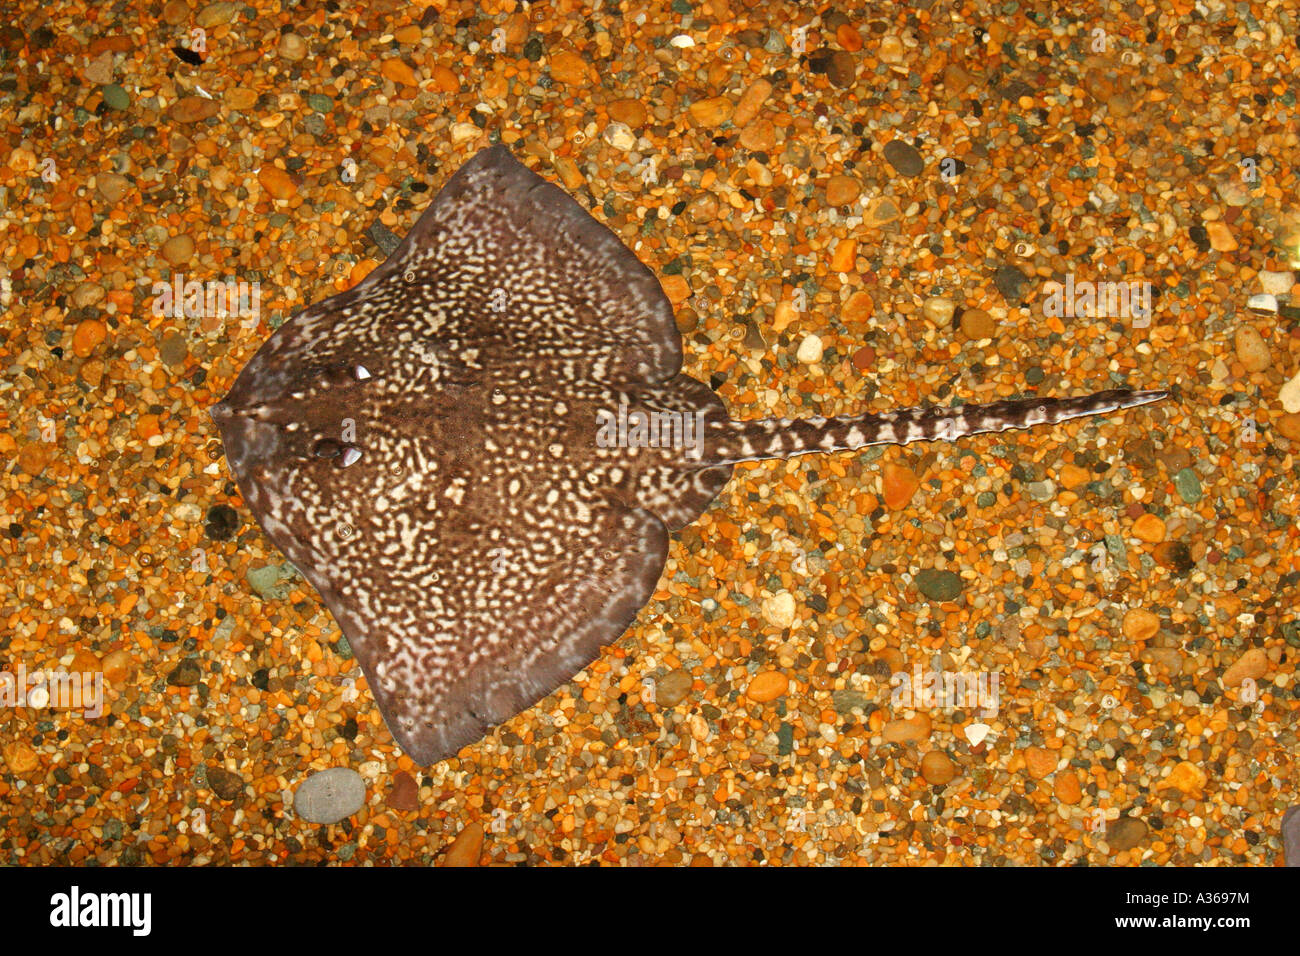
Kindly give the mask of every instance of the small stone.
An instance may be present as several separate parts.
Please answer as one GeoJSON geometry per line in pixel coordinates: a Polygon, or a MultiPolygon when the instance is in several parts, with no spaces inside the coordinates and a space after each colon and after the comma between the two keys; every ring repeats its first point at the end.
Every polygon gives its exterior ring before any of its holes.
{"type": "Polygon", "coordinates": [[[733,124],[740,129],[746,126],[758,115],[761,108],[771,94],[773,88],[771,83],[763,79],[757,79],[744,92],[737,103],[732,118],[733,124]]]}
{"type": "Polygon", "coordinates": [[[103,342],[106,337],[107,329],[105,323],[97,319],[84,319],[79,323],[74,332],[72,343],[72,348],[75,355],[82,358],[88,357],[95,348],[103,342]]]}
{"type": "Polygon", "coordinates": [[[108,654],[102,659],[101,666],[105,679],[114,685],[120,685],[131,679],[137,670],[134,660],[127,651],[119,649],[108,654]]]}
{"type": "Polygon", "coordinates": [[[1277,296],[1288,296],[1294,284],[1294,274],[1290,271],[1276,271],[1261,270],[1258,276],[1261,290],[1266,294],[1277,296]]]}
{"type": "Polygon", "coordinates": [[[26,443],[20,450],[17,462],[20,472],[32,477],[38,477],[53,460],[57,451],[57,447],[53,442],[39,441],[26,443]]]}
{"type": "Polygon", "coordinates": [[[691,296],[691,289],[685,278],[680,274],[661,276],[661,285],[670,302],[675,306],[679,306],[691,296]]]}
{"type": "Polygon", "coordinates": [[[1072,490],[1085,484],[1092,479],[1092,473],[1072,463],[1067,463],[1062,466],[1059,475],[1061,483],[1065,488],[1072,490]]]}
{"type": "Polygon", "coordinates": [[[674,707],[688,696],[691,690],[693,679],[689,672],[679,668],[664,675],[657,680],[655,686],[655,703],[660,706],[666,708],[674,707]]]}
{"type": "Polygon", "coordinates": [[[458,145],[478,138],[482,132],[475,124],[468,122],[459,122],[452,125],[451,130],[451,138],[453,145],[458,145]]]}
{"type": "Polygon", "coordinates": [[[859,291],[852,294],[843,306],[841,313],[843,320],[847,323],[862,323],[870,319],[874,314],[874,301],[869,293],[865,291],[859,291]]]}
{"type": "Polygon", "coordinates": [[[885,722],[881,732],[884,741],[894,743],[918,742],[928,738],[931,730],[931,718],[924,712],[917,712],[915,716],[909,719],[897,719],[885,722]]]}
{"type": "Polygon", "coordinates": [[[83,71],[83,77],[88,83],[99,86],[105,85],[111,82],[113,77],[113,52],[106,50],[90,61],[83,71]]]}
{"type": "Polygon", "coordinates": [[[1275,427],[1277,432],[1286,438],[1292,441],[1300,441],[1300,414],[1294,413],[1289,413],[1281,416],[1276,420],[1275,427]]]}
{"type": "Polygon", "coordinates": [[[224,102],[228,109],[236,111],[248,110],[254,107],[259,97],[257,91],[246,87],[234,87],[227,90],[224,96],[224,102]]]}
{"type": "Polygon", "coordinates": [[[220,105],[216,100],[194,95],[182,97],[170,106],[168,110],[169,116],[174,122],[188,124],[197,123],[217,115],[220,110],[220,105]]]}
{"type": "Polygon", "coordinates": [[[1279,390],[1279,400],[1286,412],[1290,414],[1300,414],[1300,371],[1279,390]]]}
{"type": "Polygon", "coordinates": [[[822,341],[818,335],[809,333],[801,342],[797,349],[796,356],[801,363],[809,365],[814,364],[820,361],[824,350],[822,341]]]}
{"type": "Polygon", "coordinates": [[[205,521],[205,533],[210,540],[219,541],[230,540],[241,525],[238,512],[227,504],[218,504],[209,508],[205,521]]]}
{"type": "Polygon", "coordinates": [[[120,85],[114,83],[105,85],[100,92],[105,105],[113,110],[124,111],[130,106],[130,100],[128,94],[120,85]]]}
{"type": "Polygon", "coordinates": [[[621,122],[610,122],[602,133],[605,141],[615,148],[624,151],[629,151],[636,146],[637,138],[628,125],[621,122]]]}
{"type": "Polygon", "coordinates": [[[883,152],[885,159],[896,172],[905,177],[913,178],[921,174],[924,168],[924,161],[920,153],[911,145],[900,139],[894,139],[885,145],[883,152]]]}
{"type": "Polygon", "coordinates": [[[1238,244],[1227,225],[1220,220],[1205,223],[1205,229],[1212,249],[1221,252],[1229,252],[1238,249],[1238,244]]]}
{"type": "Polygon", "coordinates": [[[190,17],[189,4],[184,0],[167,0],[162,9],[161,16],[164,22],[172,26],[177,26],[187,21],[190,17]]]}
{"type": "Polygon", "coordinates": [[[648,118],[648,113],[643,103],[639,99],[623,98],[611,102],[608,107],[608,112],[611,120],[623,124],[632,129],[638,129],[646,123],[648,118]]]}
{"type": "Polygon", "coordinates": [[[105,290],[99,283],[87,281],[79,284],[73,292],[71,297],[73,306],[77,308],[84,308],[98,304],[105,296],[105,290]]]}
{"type": "Polygon", "coordinates": [[[1057,752],[1034,746],[1030,746],[1024,752],[1024,756],[1026,768],[1031,777],[1035,779],[1041,779],[1055,772],[1058,761],[1057,752]]]}
{"type": "Polygon", "coordinates": [[[1186,795],[1201,795],[1209,777],[1202,768],[1188,761],[1182,761],[1177,764],[1166,778],[1158,785],[1158,789],[1174,788],[1186,795]]]}
{"type": "Polygon", "coordinates": [[[919,488],[919,479],[913,470],[905,466],[887,462],[883,467],[882,480],[882,495],[885,506],[894,511],[900,510],[908,505],[919,488]]]}
{"type": "Polygon", "coordinates": [[[882,196],[870,201],[863,213],[863,221],[862,225],[866,228],[878,228],[898,220],[901,214],[895,202],[890,197],[882,196]]]}
{"type": "Polygon", "coordinates": [[[183,367],[188,356],[188,347],[186,338],[182,333],[175,331],[170,331],[165,334],[159,347],[159,357],[162,362],[172,368],[178,368],[183,367]]]}
{"type": "Polygon", "coordinates": [[[769,152],[773,150],[777,142],[775,126],[771,119],[764,117],[759,117],[745,126],[742,130],[738,141],[743,148],[756,152],[769,152]]]}
{"type": "Polygon", "coordinates": [[[857,240],[852,238],[845,238],[837,241],[830,264],[833,272],[846,273],[853,270],[856,262],[857,240]]]}
{"type": "Polygon", "coordinates": [[[943,786],[950,782],[956,775],[956,769],[951,759],[942,750],[932,750],[925,754],[921,762],[921,772],[926,782],[933,786],[943,786]]]}
{"type": "Polygon", "coordinates": [[[761,605],[762,616],[770,624],[780,628],[788,628],[794,623],[796,612],[796,603],[794,597],[788,591],[782,590],[771,596],[764,599],[761,605]]]}
{"type": "Polygon", "coordinates": [[[978,746],[988,735],[992,728],[989,725],[981,723],[972,723],[965,728],[963,734],[972,746],[978,746]]]}
{"type": "Polygon", "coordinates": [[[471,823],[465,827],[448,848],[440,864],[444,867],[475,867],[479,865],[484,839],[484,831],[479,823],[471,823]]]}
{"type": "Polygon", "coordinates": [[[864,346],[855,351],[852,358],[852,362],[855,368],[860,371],[866,371],[870,369],[874,366],[877,357],[875,351],[872,347],[864,346]]]}
{"type": "Polygon", "coordinates": [[[1240,181],[1237,176],[1231,176],[1215,184],[1219,196],[1227,206],[1239,207],[1247,205],[1251,198],[1250,189],[1240,181]]]}
{"type": "Polygon", "coordinates": [[[840,89],[845,89],[852,86],[856,78],[857,59],[847,51],[841,50],[832,53],[828,62],[826,72],[827,77],[831,84],[840,89]]]}
{"type": "Polygon", "coordinates": [[[732,118],[734,107],[730,100],[722,96],[717,96],[695,101],[689,108],[689,112],[692,119],[697,125],[710,129],[716,129],[732,118]]]}
{"type": "Polygon", "coordinates": [[[1144,513],[1135,520],[1132,530],[1133,535],[1143,541],[1149,543],[1159,543],[1165,540],[1166,532],[1166,526],[1164,521],[1156,515],[1149,513],[1144,513]]]}
{"type": "Polygon", "coordinates": [[[418,87],[419,81],[413,69],[402,59],[394,57],[386,60],[381,64],[380,73],[386,78],[401,86],[418,87]]]}
{"type": "Polygon", "coordinates": [[[202,670],[198,662],[194,659],[186,658],[178,663],[176,667],[167,675],[168,684],[173,686],[188,687],[197,685],[202,679],[202,670]]]}
{"type": "Polygon", "coordinates": [[[968,338],[974,340],[991,339],[995,337],[997,330],[997,326],[991,314],[984,310],[976,308],[964,310],[961,315],[960,326],[963,334],[968,338]]]}
{"type": "Polygon", "coordinates": [[[962,592],[964,585],[959,575],[952,571],[927,568],[918,572],[915,576],[915,582],[919,591],[926,597],[933,601],[946,602],[954,601],[962,592]]]}
{"type": "Polygon", "coordinates": [[[590,82],[589,65],[584,58],[571,51],[561,51],[550,56],[549,63],[551,76],[558,82],[568,86],[585,86],[590,82]]]}
{"type": "Polygon", "coordinates": [[[184,265],[192,259],[195,251],[195,244],[192,238],[187,234],[180,234],[169,238],[162,246],[161,252],[164,259],[173,266],[184,265]]]}
{"type": "Polygon", "coordinates": [[[293,197],[297,192],[297,186],[286,171],[267,162],[260,169],[257,176],[258,181],[271,197],[277,200],[287,200],[293,197]]]}
{"type": "Polygon", "coordinates": [[[946,328],[950,326],[955,310],[955,304],[948,298],[936,296],[926,298],[922,305],[922,312],[925,318],[933,325],[940,328],[946,328]]]}
{"type": "Polygon", "coordinates": [[[1223,674],[1222,683],[1224,687],[1235,687],[1241,685],[1246,679],[1257,680],[1267,673],[1270,661],[1264,648],[1255,647],[1249,649],[1238,658],[1223,674]]]}
{"type": "Polygon", "coordinates": [[[569,157],[555,156],[552,165],[561,181],[570,192],[576,192],[578,188],[584,184],[585,179],[575,162],[569,157]]]}
{"type": "Polygon", "coordinates": [[[905,57],[905,50],[904,45],[898,37],[892,34],[888,34],[880,39],[877,49],[877,55],[881,62],[889,64],[897,64],[902,63],[905,57]]]}
{"type": "Polygon", "coordinates": [[[286,563],[278,565],[269,565],[251,569],[246,572],[246,579],[255,592],[264,600],[269,601],[283,600],[293,589],[298,575],[291,565],[286,563]]]}
{"type": "Polygon", "coordinates": [[[763,703],[772,701],[784,695],[788,691],[789,681],[785,674],[778,671],[771,670],[760,672],[753,677],[745,691],[747,697],[756,702],[763,703]]]}
{"type": "Polygon", "coordinates": [[[1082,796],[1081,786],[1077,776],[1073,770],[1065,770],[1057,773],[1053,790],[1057,800],[1066,805],[1074,805],[1078,803],[1082,796]]]}
{"type": "Polygon", "coordinates": [[[1007,301],[1011,305],[1019,306],[1021,299],[1020,290],[1022,285],[1027,281],[1027,277],[1017,268],[1011,265],[1005,264],[997,269],[994,275],[994,285],[1007,301]]]}
{"type": "Polygon", "coordinates": [[[307,51],[307,44],[303,37],[295,33],[282,33],[278,46],[278,52],[280,56],[291,61],[299,61],[305,58],[307,51]]]}
{"type": "Polygon", "coordinates": [[[1243,326],[1236,331],[1235,338],[1235,345],[1237,357],[1249,372],[1263,372],[1271,365],[1271,357],[1263,336],[1254,328],[1249,326],[1243,326]]]}
{"type": "Polygon", "coordinates": [[[387,799],[387,805],[392,809],[404,812],[416,811],[419,807],[418,788],[417,781],[406,771],[399,771],[394,775],[392,784],[387,799]]]}
{"type": "Polygon", "coordinates": [[[234,800],[241,792],[245,785],[242,777],[221,767],[214,766],[207,768],[206,775],[209,787],[218,798],[225,801],[234,800]]]}
{"type": "Polygon", "coordinates": [[[455,94],[461,91],[460,78],[448,67],[438,63],[431,69],[431,78],[436,88],[441,92],[448,94],[455,94]]]}
{"type": "Polygon", "coordinates": [[[863,44],[863,40],[860,32],[849,23],[842,23],[836,30],[836,39],[845,50],[851,53],[861,51],[863,44]]]}
{"type": "Polygon", "coordinates": [[[1190,550],[1185,543],[1177,541],[1166,541],[1157,545],[1153,552],[1154,560],[1162,567],[1185,577],[1196,566],[1190,550]]]}
{"type": "Polygon", "coordinates": [[[414,23],[404,25],[393,30],[393,36],[396,41],[405,45],[413,45],[420,42],[423,38],[423,31],[419,25],[414,23]]]}
{"type": "Polygon", "coordinates": [[[1253,314],[1264,316],[1270,316],[1278,313],[1278,303],[1275,296],[1266,294],[1257,294],[1249,297],[1246,308],[1253,314]]]}
{"type": "Polygon", "coordinates": [[[837,207],[850,205],[856,202],[861,192],[860,182],[856,178],[846,175],[836,175],[831,177],[827,184],[826,191],[827,201],[830,206],[837,207]]]}
{"type": "Polygon", "coordinates": [[[199,12],[195,19],[198,26],[206,28],[211,28],[230,23],[237,17],[244,5],[234,0],[219,0],[219,2],[210,3],[199,12]]]}
{"type": "Polygon", "coordinates": [[[950,62],[945,67],[943,73],[944,87],[949,94],[961,94],[975,82],[971,74],[955,63],[950,62]]]}
{"type": "Polygon", "coordinates": [[[360,775],[350,768],[336,767],[310,774],[299,786],[294,795],[294,810],[299,817],[309,823],[326,824],[336,823],[352,815],[363,807],[365,800],[365,785],[360,775]]]}
{"type": "Polygon", "coordinates": [[[1161,624],[1159,617],[1153,613],[1143,608],[1131,608],[1125,615],[1122,622],[1122,633],[1126,639],[1133,642],[1150,640],[1159,632],[1161,624]]]}
{"type": "Polygon", "coordinates": [[[1188,467],[1180,470],[1173,477],[1174,485],[1180,496],[1185,502],[1190,504],[1199,501],[1203,496],[1199,479],[1192,468],[1188,467]]]}
{"type": "Polygon", "coordinates": [[[1122,817],[1114,821],[1108,822],[1106,830],[1106,842],[1112,853],[1123,852],[1134,848],[1146,838],[1148,831],[1147,825],[1141,820],[1133,817],[1122,817]]]}
{"type": "Polygon", "coordinates": [[[125,196],[130,187],[130,181],[125,177],[117,174],[104,172],[95,176],[96,187],[102,196],[110,203],[117,203],[125,196]]]}
{"type": "Polygon", "coordinates": [[[35,769],[38,764],[38,758],[35,750],[23,741],[9,741],[4,744],[2,750],[4,760],[10,772],[16,774],[25,774],[35,769]]]}

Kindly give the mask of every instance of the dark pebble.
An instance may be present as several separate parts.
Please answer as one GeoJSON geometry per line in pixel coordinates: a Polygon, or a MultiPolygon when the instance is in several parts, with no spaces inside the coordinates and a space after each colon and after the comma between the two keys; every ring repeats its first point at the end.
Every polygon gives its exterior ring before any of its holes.
{"type": "Polygon", "coordinates": [[[219,504],[210,507],[206,515],[205,532],[210,540],[217,541],[229,540],[238,529],[240,524],[238,512],[227,504],[219,504]]]}
{"type": "Polygon", "coordinates": [[[202,671],[197,661],[192,659],[184,659],[176,666],[168,676],[167,680],[170,685],[186,687],[197,685],[202,678],[202,671]]]}
{"type": "Polygon", "coordinates": [[[244,782],[240,776],[223,768],[214,766],[208,768],[206,774],[209,787],[220,799],[228,801],[234,799],[240,794],[244,787],[244,782]]]}
{"type": "Polygon", "coordinates": [[[911,145],[900,139],[895,139],[886,144],[883,151],[885,160],[901,175],[911,178],[920,175],[924,168],[924,161],[920,153],[911,145]]]}

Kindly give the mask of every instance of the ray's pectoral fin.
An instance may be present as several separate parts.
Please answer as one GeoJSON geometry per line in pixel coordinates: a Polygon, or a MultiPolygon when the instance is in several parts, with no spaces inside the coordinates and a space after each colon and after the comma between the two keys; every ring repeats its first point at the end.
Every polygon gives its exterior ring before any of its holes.
{"type": "MultiPolygon", "coordinates": [[[[653,592],[667,557],[668,535],[661,521],[649,512],[615,504],[606,507],[549,559],[538,560],[524,539],[495,545],[480,535],[468,535],[446,550],[450,558],[435,575],[412,573],[351,588],[345,582],[315,582],[353,648],[388,727],[399,745],[419,764],[428,765],[447,758],[573,678],[626,630],[653,592]]],[[[367,564],[371,556],[356,554],[353,559],[367,564]]]]}

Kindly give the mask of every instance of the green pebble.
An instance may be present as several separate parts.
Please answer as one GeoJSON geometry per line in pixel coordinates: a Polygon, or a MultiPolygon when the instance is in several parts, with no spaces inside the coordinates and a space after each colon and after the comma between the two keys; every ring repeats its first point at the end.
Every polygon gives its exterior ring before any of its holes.
{"type": "Polygon", "coordinates": [[[963,582],[957,574],[951,571],[941,571],[933,569],[924,569],[916,574],[915,581],[919,590],[928,598],[935,601],[952,601],[961,594],[963,587],[963,582]]]}
{"type": "Polygon", "coordinates": [[[307,104],[314,110],[320,113],[327,113],[331,112],[334,106],[334,102],[332,98],[326,95],[317,93],[313,93],[306,97],[307,104]]]}
{"type": "Polygon", "coordinates": [[[1203,497],[1202,489],[1198,478],[1194,470],[1190,467],[1180,470],[1174,477],[1174,484],[1181,498],[1187,503],[1195,503],[1203,497]]]}
{"type": "Polygon", "coordinates": [[[103,87],[101,93],[104,103],[110,108],[121,111],[129,108],[130,102],[129,96],[119,84],[110,84],[103,87]]]}

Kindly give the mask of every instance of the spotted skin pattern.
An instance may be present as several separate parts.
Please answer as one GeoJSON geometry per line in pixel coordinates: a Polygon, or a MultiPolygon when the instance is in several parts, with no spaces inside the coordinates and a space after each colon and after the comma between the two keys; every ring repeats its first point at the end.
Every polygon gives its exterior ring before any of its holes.
{"type": "Polygon", "coordinates": [[[397,744],[422,766],[445,759],[571,679],[626,629],[653,592],[666,560],[669,533],[695,519],[728,481],[737,462],[1029,427],[1156,401],[1166,393],[1115,391],[1074,399],[1048,399],[826,419],[733,421],[710,388],[681,372],[682,348],[670,305],[653,273],[575,201],[496,146],[478,153],[449,180],[393,254],[353,289],[312,305],[282,325],[251,359],[213,414],[241,494],[263,531],[319,592],[353,648],[397,744]],[[599,417],[622,405],[640,415],[700,416],[700,441],[608,445],[597,439],[599,417]]]}

